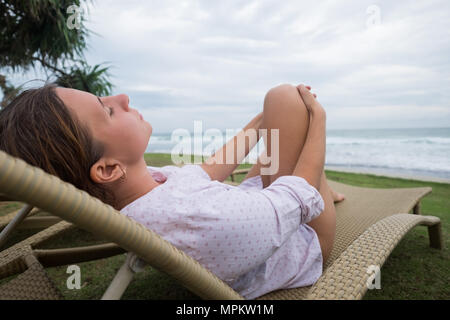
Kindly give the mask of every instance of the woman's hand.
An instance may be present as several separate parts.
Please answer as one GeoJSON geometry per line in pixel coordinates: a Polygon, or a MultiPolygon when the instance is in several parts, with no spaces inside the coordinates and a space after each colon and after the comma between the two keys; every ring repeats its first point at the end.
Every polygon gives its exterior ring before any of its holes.
{"type": "Polygon", "coordinates": [[[304,103],[305,103],[306,107],[311,115],[312,116],[316,114],[318,114],[325,115],[326,113],[324,109],[321,105],[317,100],[317,95],[310,92],[311,88],[310,86],[306,86],[302,84],[300,84],[297,88],[304,103]]]}
{"type": "MultiPolygon", "coordinates": [[[[311,90],[311,86],[305,85],[304,85],[310,92],[311,90]]],[[[311,94],[315,97],[313,98],[317,98],[317,95],[314,93],[311,94]]],[[[301,86],[299,85],[296,87],[298,88],[301,86]]]]}

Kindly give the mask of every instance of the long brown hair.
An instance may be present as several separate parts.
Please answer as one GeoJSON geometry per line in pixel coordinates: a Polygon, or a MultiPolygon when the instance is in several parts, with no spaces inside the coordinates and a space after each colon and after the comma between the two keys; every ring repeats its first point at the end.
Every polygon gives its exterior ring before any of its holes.
{"type": "Polygon", "coordinates": [[[75,114],[71,113],[62,100],[57,96],[54,84],[48,84],[40,88],[25,90],[0,112],[0,149],[15,157],[21,158],[28,163],[54,175],[110,205],[114,207],[115,201],[114,194],[104,186],[93,182],[90,177],[90,167],[103,156],[104,146],[94,139],[88,127],[79,121],[75,114]]]}

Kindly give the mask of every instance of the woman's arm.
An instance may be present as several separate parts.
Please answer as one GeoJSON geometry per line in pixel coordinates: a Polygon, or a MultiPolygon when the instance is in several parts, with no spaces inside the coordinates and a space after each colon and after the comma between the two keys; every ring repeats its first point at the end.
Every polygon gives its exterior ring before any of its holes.
{"type": "Polygon", "coordinates": [[[318,190],[320,187],[320,183],[325,161],[326,143],[326,112],[320,104],[310,92],[303,86],[299,86],[299,91],[304,102],[309,112],[310,118],[310,122],[306,140],[292,175],[298,176],[304,178],[307,182],[318,190]]]}
{"type": "Polygon", "coordinates": [[[220,149],[208,158],[201,166],[208,174],[212,180],[216,180],[223,182],[237,167],[259,140],[259,129],[262,123],[263,112],[261,112],[256,116],[235,136],[231,139],[220,149]],[[249,139],[249,146],[246,145],[247,136],[249,139]]]}

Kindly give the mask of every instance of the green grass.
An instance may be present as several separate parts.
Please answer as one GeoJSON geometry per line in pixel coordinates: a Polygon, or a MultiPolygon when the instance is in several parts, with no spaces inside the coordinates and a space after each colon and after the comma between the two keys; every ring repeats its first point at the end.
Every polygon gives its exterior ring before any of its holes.
{"type": "MultiPolygon", "coordinates": [[[[420,187],[429,186],[433,188],[433,192],[422,200],[422,214],[438,216],[442,222],[442,232],[445,246],[443,250],[437,250],[429,247],[427,231],[426,227],[416,227],[403,238],[387,260],[381,270],[381,289],[368,291],[363,299],[450,299],[450,256],[448,231],[450,227],[450,184],[410,180],[384,177],[367,174],[360,174],[330,171],[326,170],[328,179],[351,185],[378,188],[420,187]]],[[[66,272],[67,266],[47,268],[49,275],[66,299],[100,299],[117,271],[125,259],[125,255],[121,254],[110,258],[77,264],[81,270],[81,289],[67,290],[66,282],[69,275],[66,272]]],[[[166,275],[148,266],[144,271],[137,275],[125,292],[123,299],[199,299],[194,295],[185,289],[175,281],[166,275]]],[[[44,248],[57,248],[78,246],[104,242],[86,231],[75,229],[39,247],[44,248]]],[[[145,154],[145,159],[150,166],[162,166],[172,164],[170,154],[145,154]]],[[[38,231],[18,230],[2,249],[29,236],[38,231]]],[[[18,208],[14,203],[8,203],[0,206],[0,216],[18,208]]],[[[251,164],[243,164],[239,168],[251,167],[251,164]]],[[[244,176],[240,174],[236,181],[241,181],[244,176]]]]}

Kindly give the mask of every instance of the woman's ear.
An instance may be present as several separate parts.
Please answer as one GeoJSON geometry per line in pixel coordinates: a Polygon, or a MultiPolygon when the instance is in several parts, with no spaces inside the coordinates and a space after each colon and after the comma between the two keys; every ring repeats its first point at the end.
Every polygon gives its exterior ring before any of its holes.
{"type": "Polygon", "coordinates": [[[115,182],[120,179],[123,175],[125,171],[124,167],[119,161],[110,159],[101,158],[91,167],[90,172],[90,176],[92,180],[96,183],[102,183],[102,184],[115,182]]]}

